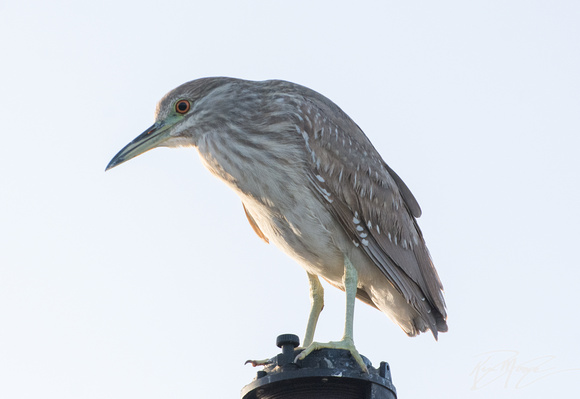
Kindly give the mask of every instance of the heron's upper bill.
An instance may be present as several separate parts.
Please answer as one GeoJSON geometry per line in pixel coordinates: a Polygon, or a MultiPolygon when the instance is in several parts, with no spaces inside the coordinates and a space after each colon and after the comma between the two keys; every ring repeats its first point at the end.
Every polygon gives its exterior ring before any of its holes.
{"type": "Polygon", "coordinates": [[[164,121],[159,121],[150,127],[128,144],[115,155],[106,167],[106,171],[115,167],[133,158],[159,146],[164,141],[168,138],[168,132],[172,124],[169,124],[164,121]]]}

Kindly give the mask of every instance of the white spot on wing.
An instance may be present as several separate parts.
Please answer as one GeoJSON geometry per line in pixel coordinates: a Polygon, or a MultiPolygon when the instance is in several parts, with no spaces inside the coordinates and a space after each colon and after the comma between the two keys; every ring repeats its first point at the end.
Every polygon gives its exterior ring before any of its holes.
{"type": "Polygon", "coordinates": [[[325,181],[325,180],[322,176],[318,175],[316,175],[316,177],[319,181],[324,183],[325,181]]]}
{"type": "Polygon", "coordinates": [[[368,246],[369,244],[368,240],[364,239],[361,241],[364,246],[368,246]]]}
{"type": "Polygon", "coordinates": [[[331,199],[332,194],[330,193],[325,189],[316,184],[313,179],[309,177],[309,179],[313,184],[317,191],[330,203],[334,202],[333,201],[332,197],[331,199]]]}

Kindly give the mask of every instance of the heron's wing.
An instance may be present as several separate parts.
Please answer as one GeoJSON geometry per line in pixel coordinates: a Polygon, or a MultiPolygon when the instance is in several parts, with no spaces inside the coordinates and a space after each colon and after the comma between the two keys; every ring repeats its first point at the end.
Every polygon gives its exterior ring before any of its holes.
{"type": "Polygon", "coordinates": [[[385,163],[383,163],[389,175],[392,177],[396,184],[406,205],[407,205],[410,211],[415,218],[419,218],[422,213],[421,209],[417,201],[414,196],[410,190],[399,176],[385,163]]]}
{"type": "Polygon", "coordinates": [[[311,153],[310,178],[314,191],[318,193],[356,246],[361,248],[410,303],[429,321],[434,334],[443,329],[446,315],[441,282],[434,267],[415,218],[421,214],[418,203],[405,184],[386,164],[360,128],[335,105],[317,101],[310,105],[312,109],[304,109],[305,114],[319,114],[303,125],[303,134],[307,149],[311,153]],[[430,314],[433,306],[443,319],[439,324],[436,316],[430,314]],[[340,115],[331,122],[321,115],[340,115]]]}
{"type": "Polygon", "coordinates": [[[242,202],[243,208],[244,208],[245,214],[252,228],[257,235],[264,241],[268,244],[269,244],[269,240],[261,230],[256,223],[253,217],[242,202]]]}

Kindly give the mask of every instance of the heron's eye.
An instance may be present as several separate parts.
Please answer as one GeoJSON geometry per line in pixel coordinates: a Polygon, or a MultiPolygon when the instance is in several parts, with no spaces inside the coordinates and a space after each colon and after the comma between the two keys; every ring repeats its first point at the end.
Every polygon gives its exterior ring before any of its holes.
{"type": "Polygon", "coordinates": [[[175,105],[175,109],[177,113],[183,114],[187,113],[190,109],[190,102],[187,100],[179,100],[175,105]]]}

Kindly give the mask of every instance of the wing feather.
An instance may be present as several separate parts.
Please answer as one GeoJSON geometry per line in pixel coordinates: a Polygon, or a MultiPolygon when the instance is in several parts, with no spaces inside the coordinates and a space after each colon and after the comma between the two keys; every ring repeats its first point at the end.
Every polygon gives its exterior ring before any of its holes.
{"type": "Polygon", "coordinates": [[[244,203],[242,201],[243,208],[246,216],[251,226],[254,231],[258,236],[260,238],[269,245],[269,240],[261,230],[258,226],[250,212],[247,209],[244,203]]]}
{"type": "Polygon", "coordinates": [[[421,215],[419,204],[409,189],[397,174],[386,164],[360,128],[334,104],[322,96],[308,99],[307,105],[301,111],[311,118],[303,126],[307,149],[312,155],[309,159],[310,183],[356,246],[361,248],[366,254],[429,324],[434,335],[446,329],[445,320],[446,314],[441,282],[431,260],[421,232],[415,218],[421,215]],[[332,122],[323,116],[330,113],[338,114],[340,118],[333,118],[332,122]]]}

